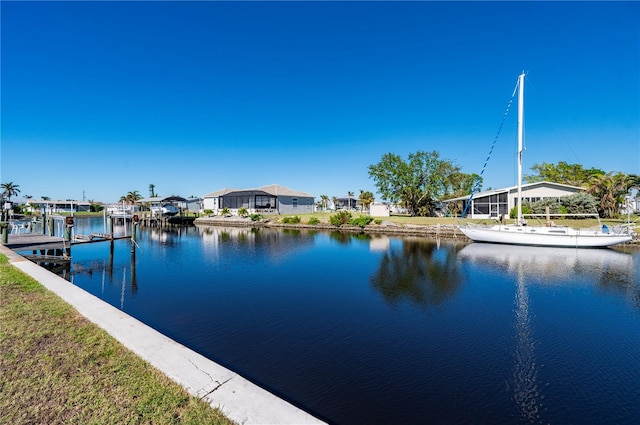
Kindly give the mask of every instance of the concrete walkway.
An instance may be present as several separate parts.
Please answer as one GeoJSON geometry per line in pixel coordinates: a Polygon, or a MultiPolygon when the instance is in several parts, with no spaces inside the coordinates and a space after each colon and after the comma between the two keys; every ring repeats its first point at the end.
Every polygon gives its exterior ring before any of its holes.
{"type": "Polygon", "coordinates": [[[32,277],[71,305],[89,320],[105,330],[129,349],[161,371],[185,388],[189,393],[206,401],[212,406],[218,408],[229,418],[241,424],[322,424],[323,422],[263,389],[244,378],[161,334],[143,323],[79,288],[62,278],[40,267],[0,244],[0,252],[9,258],[10,263],[32,277]]]}

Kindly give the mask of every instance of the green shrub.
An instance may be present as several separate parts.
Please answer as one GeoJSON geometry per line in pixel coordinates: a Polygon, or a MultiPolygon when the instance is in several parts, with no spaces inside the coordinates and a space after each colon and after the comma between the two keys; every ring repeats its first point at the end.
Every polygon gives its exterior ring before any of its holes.
{"type": "Polygon", "coordinates": [[[382,224],[382,219],[376,219],[375,218],[374,223],[378,225],[382,224]]]}
{"type": "MultiPolygon", "coordinates": [[[[522,214],[545,214],[548,207],[551,214],[575,214],[594,213],[597,209],[597,201],[592,195],[584,193],[574,193],[576,194],[562,197],[558,199],[554,198],[547,198],[531,203],[525,201],[522,206],[522,214]]],[[[516,213],[515,206],[510,212],[510,217],[515,219],[516,213]]]]}
{"type": "MultiPolygon", "coordinates": [[[[516,219],[517,217],[517,207],[513,207],[510,212],[510,215],[509,215],[511,219],[516,219]]],[[[527,205],[523,205],[522,208],[522,214],[531,214],[531,208],[527,205]]]]}
{"type": "Polygon", "coordinates": [[[231,215],[230,210],[226,207],[221,210],[221,215],[226,216],[227,216],[231,215]]]}
{"type": "Polygon", "coordinates": [[[213,214],[213,210],[209,209],[205,209],[204,212],[205,215],[209,215],[213,214]]]}
{"type": "Polygon", "coordinates": [[[371,216],[360,215],[359,217],[350,219],[347,224],[349,224],[361,227],[363,228],[369,224],[374,220],[371,216]]]}
{"type": "Polygon", "coordinates": [[[301,221],[300,217],[296,215],[297,216],[289,217],[284,217],[281,221],[282,223],[289,224],[296,224],[301,222],[301,221]]]}
{"type": "Polygon", "coordinates": [[[577,214],[594,213],[597,211],[598,202],[596,198],[589,194],[578,192],[578,193],[560,198],[561,203],[566,209],[567,213],[577,214]]]}
{"type": "Polygon", "coordinates": [[[251,221],[258,221],[262,219],[262,216],[263,215],[255,213],[257,214],[251,214],[250,217],[251,221]]]}
{"type": "Polygon", "coordinates": [[[332,225],[337,226],[341,226],[341,225],[349,223],[349,222],[352,218],[352,217],[351,213],[345,210],[342,210],[337,213],[329,217],[329,221],[332,225]]]}
{"type": "Polygon", "coordinates": [[[308,220],[308,224],[311,225],[316,225],[320,223],[320,220],[316,217],[312,217],[308,220]]]}
{"type": "Polygon", "coordinates": [[[247,208],[243,207],[242,207],[238,209],[238,215],[242,217],[245,217],[249,215],[247,208]]]}

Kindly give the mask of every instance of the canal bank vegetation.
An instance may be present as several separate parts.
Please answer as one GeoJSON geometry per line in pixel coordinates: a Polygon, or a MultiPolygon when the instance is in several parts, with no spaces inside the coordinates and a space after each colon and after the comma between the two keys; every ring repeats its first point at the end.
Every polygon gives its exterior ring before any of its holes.
{"type": "MultiPolygon", "coordinates": [[[[457,217],[425,217],[405,215],[392,215],[388,217],[372,217],[368,224],[374,224],[381,225],[385,224],[426,226],[447,225],[457,225],[467,223],[490,223],[497,222],[497,220],[483,219],[461,219],[457,217]]],[[[559,226],[568,226],[578,228],[586,228],[598,226],[599,222],[596,218],[592,219],[582,219],[554,218],[554,223],[559,226]]],[[[336,212],[316,212],[309,214],[298,214],[299,223],[306,224],[312,221],[316,224],[319,223],[330,224],[332,216],[336,215],[336,212]]],[[[600,220],[601,224],[613,225],[626,223],[626,217],[615,219],[600,220]]],[[[351,211],[352,218],[369,217],[366,213],[361,213],[357,211],[351,211]]],[[[280,215],[276,218],[285,224],[289,218],[295,215],[280,215]]],[[[639,215],[631,215],[631,221],[638,220],[639,215]]],[[[531,223],[538,222],[534,219],[530,219],[531,223]]],[[[265,217],[269,220],[269,215],[265,217]]],[[[544,218],[542,222],[544,225],[544,218]]]]}
{"type": "Polygon", "coordinates": [[[184,389],[130,351],[105,332],[79,314],[76,310],[34,280],[11,265],[5,256],[0,254],[0,380],[0,423],[85,424],[89,423],[104,424],[233,424],[219,410],[211,408],[208,404],[188,394],[184,389]]]}

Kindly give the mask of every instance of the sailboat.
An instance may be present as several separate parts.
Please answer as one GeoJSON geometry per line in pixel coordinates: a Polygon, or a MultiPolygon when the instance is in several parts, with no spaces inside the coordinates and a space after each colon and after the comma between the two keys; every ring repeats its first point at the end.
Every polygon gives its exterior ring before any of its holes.
{"type": "Polygon", "coordinates": [[[524,100],[524,82],[525,72],[518,77],[518,157],[517,216],[516,224],[506,224],[502,223],[488,226],[468,224],[458,226],[461,232],[475,242],[485,242],[518,245],[589,248],[606,247],[628,242],[632,240],[631,230],[629,226],[621,226],[614,228],[610,228],[605,225],[597,228],[583,229],[572,228],[567,226],[530,226],[523,220],[522,209],[522,171],[524,100]]]}

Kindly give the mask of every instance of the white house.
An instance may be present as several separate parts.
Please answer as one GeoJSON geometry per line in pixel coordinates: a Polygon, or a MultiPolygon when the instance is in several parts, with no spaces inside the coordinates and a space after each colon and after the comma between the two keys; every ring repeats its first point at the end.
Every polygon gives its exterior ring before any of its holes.
{"type": "Polygon", "coordinates": [[[389,217],[390,215],[391,209],[389,205],[384,203],[372,203],[370,206],[370,212],[369,212],[372,217],[389,217]]]}
{"type": "Polygon", "coordinates": [[[26,210],[31,212],[40,211],[45,211],[49,214],[54,213],[66,213],[87,212],[91,212],[91,203],[82,201],[73,201],[51,200],[29,200],[26,210]]]}
{"type": "Polygon", "coordinates": [[[314,213],[314,196],[305,192],[295,191],[276,184],[250,189],[236,189],[226,188],[203,195],[203,210],[212,210],[216,215],[226,207],[232,213],[237,214],[238,209],[245,208],[251,213],[292,214],[314,213]]]}
{"type": "MultiPolygon", "coordinates": [[[[502,214],[509,215],[510,210],[516,206],[518,201],[517,186],[507,187],[507,188],[484,191],[474,194],[471,200],[471,204],[467,210],[467,217],[478,219],[499,218],[502,214]]],[[[522,198],[527,201],[532,202],[536,202],[543,199],[552,198],[559,198],[581,192],[585,191],[585,188],[544,181],[522,185],[522,198]]],[[[462,201],[464,209],[469,201],[469,195],[465,196],[441,201],[445,204],[462,201]]]]}
{"type": "Polygon", "coordinates": [[[625,196],[624,203],[620,211],[623,215],[628,213],[631,214],[640,212],[640,194],[636,193],[635,196],[633,194],[629,194],[625,196]]]}

